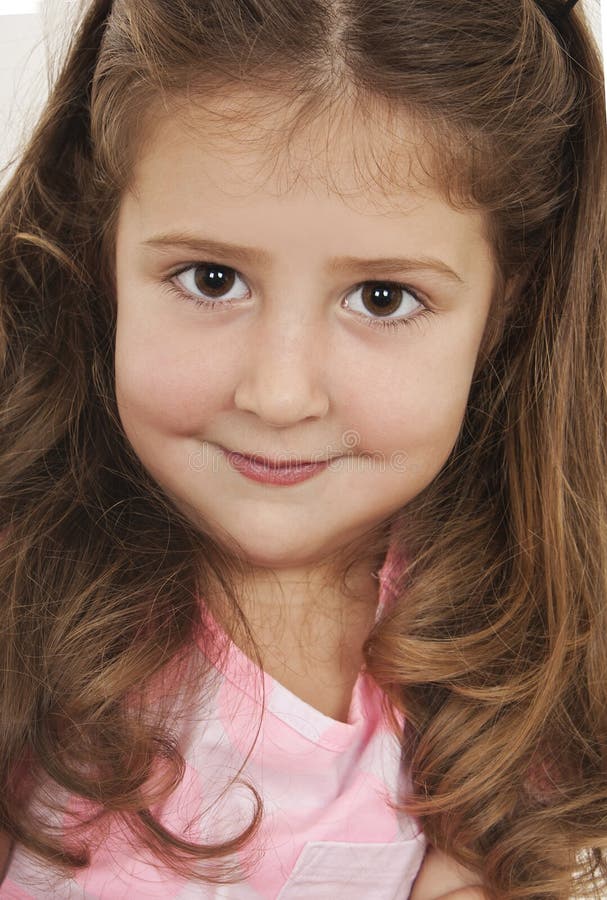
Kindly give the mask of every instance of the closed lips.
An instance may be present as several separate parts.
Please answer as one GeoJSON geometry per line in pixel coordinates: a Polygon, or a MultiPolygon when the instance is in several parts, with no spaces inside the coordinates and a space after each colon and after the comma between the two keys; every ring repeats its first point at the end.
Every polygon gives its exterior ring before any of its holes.
{"type": "Polygon", "coordinates": [[[244,454],[234,451],[225,451],[233,456],[248,460],[258,465],[264,466],[268,468],[284,468],[299,467],[309,465],[317,465],[325,463],[331,460],[326,459],[315,460],[307,460],[297,459],[290,461],[279,461],[264,457],[244,454]]]}

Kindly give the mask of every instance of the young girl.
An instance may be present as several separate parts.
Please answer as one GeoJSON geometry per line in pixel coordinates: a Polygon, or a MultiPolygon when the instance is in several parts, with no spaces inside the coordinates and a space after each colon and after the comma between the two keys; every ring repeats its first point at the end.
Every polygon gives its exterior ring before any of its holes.
{"type": "Polygon", "coordinates": [[[607,127],[600,55],[583,15],[566,0],[458,0],[95,0],[88,2],[40,121],[2,195],[0,214],[1,451],[0,456],[1,747],[0,829],[6,842],[1,898],[334,898],[488,900],[605,896],[607,829],[607,275],[607,127]]]}

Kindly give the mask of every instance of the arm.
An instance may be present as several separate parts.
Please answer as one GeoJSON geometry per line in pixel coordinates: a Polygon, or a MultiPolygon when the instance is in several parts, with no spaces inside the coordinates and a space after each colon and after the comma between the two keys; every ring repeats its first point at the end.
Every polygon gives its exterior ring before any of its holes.
{"type": "Polygon", "coordinates": [[[465,869],[441,852],[430,846],[410,894],[410,900],[486,900],[486,895],[483,890],[478,875],[465,869]]]}

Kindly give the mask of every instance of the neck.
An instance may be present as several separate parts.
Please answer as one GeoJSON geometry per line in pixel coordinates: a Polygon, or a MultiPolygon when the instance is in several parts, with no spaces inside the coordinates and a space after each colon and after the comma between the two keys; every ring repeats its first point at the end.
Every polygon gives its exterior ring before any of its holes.
{"type": "MultiPolygon", "coordinates": [[[[362,561],[351,568],[344,580],[328,578],[328,570],[320,566],[278,570],[256,569],[248,580],[239,585],[237,595],[256,643],[269,667],[270,660],[283,659],[302,670],[314,665],[359,666],[362,659],[362,645],[373,623],[378,600],[379,584],[376,575],[383,561],[383,555],[362,561]]],[[[238,638],[231,635],[237,644],[238,638]]]]}

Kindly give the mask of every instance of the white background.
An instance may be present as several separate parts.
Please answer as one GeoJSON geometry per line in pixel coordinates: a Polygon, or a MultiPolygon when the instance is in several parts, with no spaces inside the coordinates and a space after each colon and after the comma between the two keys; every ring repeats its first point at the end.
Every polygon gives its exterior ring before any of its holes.
{"type": "MultiPolygon", "coordinates": [[[[50,75],[55,73],[60,61],[61,53],[69,36],[71,20],[79,8],[81,0],[0,0],[0,167],[5,166],[26,140],[30,129],[48,93],[50,75]]],[[[580,0],[579,5],[587,16],[603,49],[603,61],[607,56],[607,0],[580,0]]],[[[0,173],[0,184],[11,171],[10,166],[5,174],[0,173]]],[[[502,3],[508,0],[495,0],[502,3]]]]}

